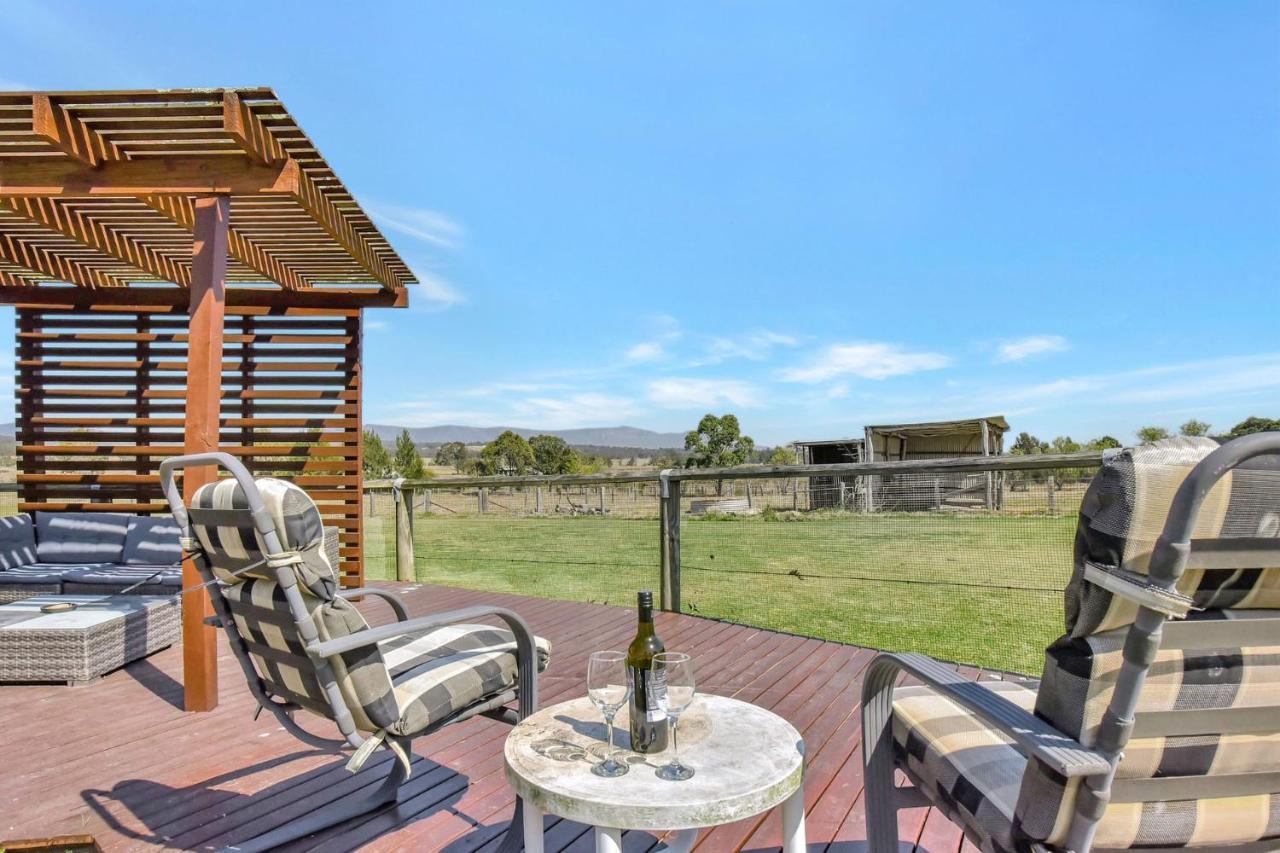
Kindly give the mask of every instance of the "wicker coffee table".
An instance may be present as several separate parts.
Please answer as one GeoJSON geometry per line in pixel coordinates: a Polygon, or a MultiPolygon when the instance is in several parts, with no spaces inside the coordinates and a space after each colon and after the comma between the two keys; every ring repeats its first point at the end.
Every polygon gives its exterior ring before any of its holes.
{"type": "Polygon", "coordinates": [[[84,683],[177,642],[181,634],[180,604],[175,596],[40,595],[0,606],[0,681],[84,683]],[[41,605],[67,601],[79,604],[76,610],[59,613],[41,613],[41,605]]]}

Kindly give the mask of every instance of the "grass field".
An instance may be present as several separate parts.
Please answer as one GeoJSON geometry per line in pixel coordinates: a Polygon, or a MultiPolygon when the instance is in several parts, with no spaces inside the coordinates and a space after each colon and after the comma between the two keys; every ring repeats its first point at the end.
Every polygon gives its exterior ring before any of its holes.
{"type": "MultiPolygon", "coordinates": [[[[1075,519],[1070,516],[921,513],[863,515],[837,513],[787,521],[753,517],[682,520],[682,586],[685,611],[773,629],[887,649],[922,651],[942,658],[1020,672],[1039,672],[1044,647],[1062,630],[1061,590],[1069,577],[1075,519]]],[[[485,515],[415,518],[416,578],[434,583],[555,598],[630,605],[637,590],[658,588],[658,528],[656,520],[601,517],[524,517],[485,515]]],[[[392,521],[383,513],[366,517],[366,574],[372,579],[394,577],[392,521]]]]}

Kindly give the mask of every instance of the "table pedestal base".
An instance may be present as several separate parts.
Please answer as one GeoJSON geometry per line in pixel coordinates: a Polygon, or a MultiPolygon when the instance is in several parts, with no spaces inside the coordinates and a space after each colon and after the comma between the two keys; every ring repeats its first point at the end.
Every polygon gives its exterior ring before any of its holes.
{"type": "MultiPolygon", "coordinates": [[[[806,853],[806,837],[804,821],[804,797],[802,786],[786,800],[781,807],[783,826],[783,853],[806,853]]],[[[523,805],[524,847],[526,853],[544,853],[543,838],[543,812],[526,800],[523,805]]],[[[596,853],[622,853],[622,829],[597,826],[594,831],[596,853]]],[[[675,832],[667,843],[658,849],[664,853],[689,853],[698,836],[699,829],[683,829],[675,832]]]]}

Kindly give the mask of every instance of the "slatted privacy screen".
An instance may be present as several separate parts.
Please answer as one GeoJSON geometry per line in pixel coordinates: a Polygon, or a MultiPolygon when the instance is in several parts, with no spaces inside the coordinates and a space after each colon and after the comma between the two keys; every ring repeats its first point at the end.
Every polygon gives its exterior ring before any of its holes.
{"type": "MultiPolygon", "coordinates": [[[[164,458],[182,453],[187,361],[187,315],[184,308],[164,307],[81,310],[18,307],[17,316],[17,410],[18,476],[21,510],[73,510],[163,513],[168,511],[158,488],[158,466],[164,458]]],[[[256,475],[288,477],[306,489],[319,506],[327,524],[340,528],[343,582],[353,586],[361,581],[360,309],[226,307],[220,432],[222,449],[242,459],[256,475]]]]}

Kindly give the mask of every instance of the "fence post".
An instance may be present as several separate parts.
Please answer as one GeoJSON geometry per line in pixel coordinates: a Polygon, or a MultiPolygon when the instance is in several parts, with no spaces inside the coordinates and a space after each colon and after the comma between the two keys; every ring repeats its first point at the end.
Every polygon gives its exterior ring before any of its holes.
{"type": "Polygon", "coordinates": [[[1050,514],[1056,516],[1057,512],[1056,505],[1056,485],[1054,476],[1051,472],[1046,479],[1048,506],[1048,510],[1050,514]]]}
{"type": "Polygon", "coordinates": [[[798,499],[799,495],[799,478],[793,478],[792,483],[792,511],[798,511],[799,507],[799,503],[798,499]]]}
{"type": "Polygon", "coordinates": [[[941,492],[940,478],[934,477],[932,482],[933,492],[933,506],[935,510],[940,510],[942,505],[941,492]]]}
{"type": "Polygon", "coordinates": [[[605,509],[604,486],[597,487],[598,495],[598,506],[600,514],[604,516],[605,509]]]}
{"type": "Polygon", "coordinates": [[[680,550],[681,480],[671,478],[671,469],[665,469],[659,475],[660,525],[660,558],[661,568],[660,591],[660,609],[681,613],[680,584],[680,550]]]}
{"type": "Polygon", "coordinates": [[[751,482],[748,480],[745,485],[746,487],[746,493],[747,505],[748,509],[753,508],[753,499],[751,486],[751,482]]]}
{"type": "Polygon", "coordinates": [[[415,579],[414,564],[414,550],[412,529],[413,523],[412,505],[413,501],[413,490],[403,488],[404,478],[397,478],[392,484],[392,495],[395,511],[396,550],[395,555],[397,581],[411,581],[415,579]]]}
{"type": "Polygon", "coordinates": [[[481,514],[485,513],[487,509],[487,490],[483,487],[479,487],[477,493],[477,498],[478,512],[481,514]]]}
{"type": "Polygon", "coordinates": [[[535,508],[534,510],[535,514],[542,514],[542,490],[540,486],[535,488],[535,508]]]}

